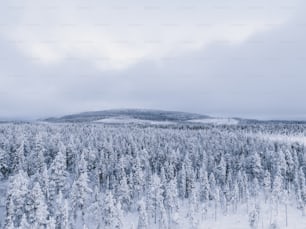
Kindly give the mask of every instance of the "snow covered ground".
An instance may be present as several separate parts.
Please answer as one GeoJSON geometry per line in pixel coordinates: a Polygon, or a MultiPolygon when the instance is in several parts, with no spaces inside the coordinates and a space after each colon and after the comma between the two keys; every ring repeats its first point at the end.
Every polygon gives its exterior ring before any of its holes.
{"type": "MultiPolygon", "coordinates": [[[[306,229],[306,217],[301,214],[303,213],[294,206],[288,206],[287,213],[288,213],[287,218],[287,227],[286,224],[286,212],[285,205],[280,206],[278,210],[278,215],[274,216],[271,213],[269,203],[265,204],[262,200],[261,205],[261,211],[258,218],[258,224],[256,228],[261,229],[270,229],[269,225],[274,222],[276,222],[278,226],[278,229],[286,228],[295,229],[306,229]]],[[[250,228],[249,221],[248,210],[246,204],[240,206],[237,213],[233,213],[225,214],[219,213],[218,217],[216,221],[213,218],[213,216],[209,219],[201,223],[199,229],[243,229],[250,228]]]]}
{"type": "MultiPolygon", "coordinates": [[[[254,202],[250,201],[249,205],[245,204],[238,205],[237,213],[230,207],[228,212],[224,212],[224,209],[218,209],[216,219],[215,218],[215,210],[211,207],[208,211],[207,216],[201,216],[200,209],[196,212],[196,216],[199,220],[196,229],[246,229],[251,228],[249,222],[249,214],[252,209],[254,209],[254,202]]],[[[276,215],[276,209],[274,209],[274,214],[271,210],[269,202],[265,203],[264,200],[258,201],[257,199],[257,203],[260,207],[260,212],[257,219],[258,220],[257,225],[255,228],[260,229],[271,229],[270,225],[274,223],[278,226],[277,229],[306,229],[306,216],[303,216],[301,211],[296,208],[296,206],[287,206],[287,227],[286,224],[286,210],[285,205],[280,205],[276,215]]],[[[180,229],[187,229],[192,228],[190,222],[185,218],[188,214],[188,203],[186,203],[186,208],[180,210],[179,214],[175,216],[180,226],[174,224],[173,222],[171,228],[180,229]]],[[[135,214],[129,214],[125,216],[124,224],[124,228],[137,228],[137,223],[138,219],[135,214]]],[[[159,229],[158,225],[152,225],[147,229],[159,229]]]]}
{"type": "MultiPolygon", "coordinates": [[[[147,120],[137,119],[126,116],[119,116],[117,117],[111,118],[107,118],[94,121],[94,122],[98,123],[113,124],[131,124],[150,125],[168,125],[175,124],[178,122],[166,121],[159,121],[147,120]]],[[[192,123],[204,124],[225,125],[236,125],[240,122],[238,120],[230,118],[207,118],[203,119],[192,119],[185,122],[192,123]]]]}
{"type": "Polygon", "coordinates": [[[250,136],[257,137],[262,139],[276,142],[291,143],[299,143],[305,145],[306,145],[306,136],[302,135],[293,135],[275,134],[265,134],[261,133],[259,134],[250,134],[250,136]]]}
{"type": "Polygon", "coordinates": [[[120,117],[108,118],[98,120],[94,121],[98,123],[113,124],[133,124],[150,125],[166,125],[173,124],[176,122],[164,121],[154,121],[138,119],[128,117],[124,116],[118,116],[120,117]]]}
{"type": "Polygon", "coordinates": [[[236,125],[240,122],[238,120],[230,118],[208,118],[206,119],[198,119],[190,120],[187,122],[200,123],[207,124],[224,125],[236,125]]]}

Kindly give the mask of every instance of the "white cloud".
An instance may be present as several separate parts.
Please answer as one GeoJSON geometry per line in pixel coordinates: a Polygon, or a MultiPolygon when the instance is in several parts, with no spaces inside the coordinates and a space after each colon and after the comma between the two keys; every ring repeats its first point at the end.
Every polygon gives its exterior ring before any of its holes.
{"type": "Polygon", "coordinates": [[[44,64],[58,64],[70,58],[79,59],[91,63],[100,70],[109,70],[124,69],[145,59],[156,60],[166,57],[179,55],[187,51],[201,49],[215,42],[222,42],[237,43],[242,42],[250,36],[263,30],[270,29],[273,24],[277,25],[283,23],[292,15],[292,11],[270,10],[249,10],[248,5],[244,7],[244,12],[239,12],[239,1],[229,7],[224,2],[214,5],[191,5],[188,9],[188,5],[155,3],[157,5],[147,6],[141,3],[128,5],[122,2],[112,6],[107,2],[91,1],[87,3],[70,1],[58,2],[52,6],[48,3],[31,1],[22,10],[23,14],[20,18],[20,22],[10,26],[9,31],[4,34],[9,39],[16,40],[21,39],[26,42],[18,47],[30,58],[36,58],[44,64]]]}
{"type": "Polygon", "coordinates": [[[0,118],[5,116],[36,117],[71,113],[80,111],[124,107],[134,107],[189,111],[221,116],[272,117],[302,117],[306,109],[300,105],[300,98],[305,98],[305,69],[304,65],[305,55],[305,6],[294,0],[289,3],[285,0],[255,1],[235,0],[228,3],[224,0],[208,1],[187,1],[177,0],[146,2],[138,0],[116,0],[116,2],[71,0],[46,2],[35,0],[2,1],[0,11],[0,118]]]}

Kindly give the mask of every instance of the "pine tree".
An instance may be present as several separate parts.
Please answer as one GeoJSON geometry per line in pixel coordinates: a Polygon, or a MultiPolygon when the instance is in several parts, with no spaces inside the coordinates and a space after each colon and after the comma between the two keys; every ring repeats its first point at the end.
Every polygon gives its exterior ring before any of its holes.
{"type": "Polygon", "coordinates": [[[49,176],[47,166],[44,162],[44,164],[42,170],[41,176],[42,178],[40,183],[42,188],[42,190],[48,200],[49,196],[49,176]]]}
{"type": "Polygon", "coordinates": [[[214,200],[216,197],[216,188],[217,190],[215,178],[213,173],[211,173],[209,177],[209,196],[210,200],[214,200]]]}
{"type": "Polygon", "coordinates": [[[282,177],[280,173],[277,173],[274,179],[273,184],[272,194],[273,208],[275,211],[275,215],[279,214],[278,213],[279,208],[279,204],[281,200],[282,194],[282,177]]]}
{"type": "Polygon", "coordinates": [[[268,202],[266,201],[270,198],[271,190],[271,178],[270,173],[269,171],[265,171],[263,183],[264,194],[265,198],[265,202],[268,202]]]}
{"type": "Polygon", "coordinates": [[[55,217],[56,223],[56,227],[58,228],[62,228],[64,213],[64,200],[62,192],[61,191],[57,197],[56,202],[56,210],[54,215],[55,217]]]}
{"type": "Polygon", "coordinates": [[[89,181],[87,173],[87,162],[86,162],[83,154],[82,153],[81,158],[79,165],[79,176],[74,182],[72,188],[71,198],[72,204],[72,208],[74,213],[74,217],[76,220],[78,211],[81,211],[82,221],[83,223],[84,221],[85,213],[85,209],[89,195],[92,191],[89,187],[89,181]]]}
{"type": "Polygon", "coordinates": [[[163,210],[164,206],[163,202],[164,200],[163,194],[164,192],[162,189],[162,187],[160,179],[158,176],[159,175],[154,174],[152,178],[152,186],[150,187],[151,191],[150,194],[152,195],[148,197],[152,200],[150,202],[151,204],[152,210],[150,211],[153,215],[155,225],[160,220],[162,212],[161,211],[163,210]]]}
{"type": "Polygon", "coordinates": [[[142,199],[139,203],[138,211],[139,213],[138,224],[137,229],[148,229],[149,225],[148,224],[148,217],[146,208],[145,203],[144,199],[143,201],[142,199]]]}
{"type": "Polygon", "coordinates": [[[239,187],[237,181],[234,182],[233,197],[233,209],[234,213],[236,213],[238,208],[239,198],[239,187]]]}
{"type": "Polygon", "coordinates": [[[56,220],[52,217],[51,216],[48,222],[47,229],[56,229],[56,220]]]}
{"type": "Polygon", "coordinates": [[[167,215],[166,210],[163,203],[159,206],[159,221],[158,219],[159,223],[158,221],[159,227],[161,229],[168,228],[168,223],[169,221],[167,215]]]}
{"type": "Polygon", "coordinates": [[[257,208],[254,207],[250,212],[249,215],[249,224],[252,229],[254,229],[258,228],[259,218],[259,213],[257,209],[257,208]]]}
{"type": "Polygon", "coordinates": [[[252,191],[252,193],[255,198],[257,198],[259,194],[260,190],[260,188],[259,183],[257,178],[255,177],[253,181],[252,188],[253,186],[252,191]]]}
{"type": "Polygon", "coordinates": [[[225,184],[226,176],[226,161],[224,159],[223,155],[222,155],[219,163],[216,168],[216,177],[220,184],[225,184]]]}
{"type": "Polygon", "coordinates": [[[183,163],[182,168],[182,170],[181,168],[178,182],[179,190],[179,196],[182,198],[186,198],[186,173],[185,166],[183,163]]]}
{"type": "Polygon", "coordinates": [[[121,180],[119,181],[119,185],[117,193],[118,198],[121,204],[123,209],[126,211],[128,211],[130,209],[131,199],[130,193],[130,189],[128,185],[126,176],[125,172],[123,172],[121,180]]]}
{"type": "Polygon", "coordinates": [[[134,166],[133,164],[132,173],[133,190],[132,188],[133,193],[133,197],[137,199],[139,199],[140,196],[143,191],[143,184],[145,183],[144,180],[144,175],[142,170],[139,156],[136,156],[134,166]]]}
{"type": "Polygon", "coordinates": [[[62,229],[69,229],[69,208],[68,201],[66,198],[64,202],[63,214],[63,218],[62,225],[63,225],[62,229]]]}
{"type": "Polygon", "coordinates": [[[64,156],[63,152],[59,151],[56,156],[52,164],[51,163],[50,171],[51,169],[50,181],[54,182],[55,186],[54,189],[55,187],[56,194],[59,194],[60,191],[65,191],[66,176],[67,176],[66,167],[66,163],[65,154],[64,156]]]}
{"type": "Polygon", "coordinates": [[[104,226],[104,228],[109,229],[117,228],[116,229],[122,228],[121,210],[119,205],[116,205],[114,201],[112,193],[109,191],[108,190],[105,196],[104,195],[102,214],[102,219],[104,226]]]}
{"type": "Polygon", "coordinates": [[[203,202],[207,202],[209,198],[209,187],[208,176],[206,171],[201,171],[200,178],[200,200],[203,202]]]}
{"type": "Polygon", "coordinates": [[[303,170],[302,167],[299,170],[299,183],[301,195],[302,199],[305,205],[306,201],[306,188],[305,175],[303,170]]]}
{"type": "Polygon", "coordinates": [[[9,154],[1,148],[0,149],[0,182],[3,179],[7,178],[9,173],[9,154]]]}
{"type": "Polygon", "coordinates": [[[28,211],[31,216],[31,220],[30,223],[35,225],[36,224],[44,227],[47,225],[47,221],[49,213],[47,207],[45,200],[45,198],[41,190],[39,183],[36,182],[29,196],[30,200],[30,204],[28,207],[28,211]]]}
{"type": "Polygon", "coordinates": [[[28,177],[25,172],[22,171],[24,170],[20,170],[17,174],[12,177],[11,177],[8,189],[8,194],[6,206],[6,225],[7,225],[12,222],[12,225],[19,225],[22,217],[24,213],[24,203],[25,203],[28,190],[28,177]]]}
{"type": "Polygon", "coordinates": [[[179,207],[178,198],[177,183],[175,178],[173,179],[171,179],[166,186],[165,193],[165,198],[164,203],[165,201],[165,207],[167,210],[167,217],[169,221],[168,223],[170,227],[171,226],[172,216],[173,213],[177,212],[179,207]]]}
{"type": "Polygon", "coordinates": [[[5,226],[4,228],[14,227],[14,222],[16,217],[15,212],[15,207],[14,203],[13,198],[8,198],[7,200],[6,209],[6,213],[5,226]]]}
{"type": "Polygon", "coordinates": [[[25,152],[24,153],[25,149],[24,140],[22,140],[20,146],[17,148],[16,153],[15,163],[16,163],[15,167],[15,171],[16,173],[21,170],[26,171],[26,167],[25,152]]]}
{"type": "Polygon", "coordinates": [[[25,215],[23,215],[21,221],[19,228],[20,229],[30,229],[30,225],[28,223],[25,215]]]}
{"type": "Polygon", "coordinates": [[[99,188],[97,187],[94,188],[93,201],[89,207],[87,211],[90,212],[91,219],[94,221],[97,226],[98,229],[100,228],[102,224],[103,210],[103,201],[101,197],[101,193],[99,192],[99,188]]]}
{"type": "Polygon", "coordinates": [[[177,211],[179,206],[178,201],[178,195],[176,179],[171,179],[168,183],[166,187],[165,194],[165,205],[168,210],[170,214],[169,215],[173,214],[172,213],[177,211]]]}
{"type": "Polygon", "coordinates": [[[196,193],[194,189],[190,194],[189,205],[188,213],[187,216],[189,220],[190,226],[191,229],[196,229],[198,226],[199,220],[198,222],[198,217],[197,213],[198,211],[197,206],[197,202],[196,193]]]}
{"type": "Polygon", "coordinates": [[[261,179],[262,174],[262,170],[261,159],[258,153],[256,151],[250,158],[248,162],[247,167],[249,168],[249,172],[252,176],[254,178],[261,179]]]}

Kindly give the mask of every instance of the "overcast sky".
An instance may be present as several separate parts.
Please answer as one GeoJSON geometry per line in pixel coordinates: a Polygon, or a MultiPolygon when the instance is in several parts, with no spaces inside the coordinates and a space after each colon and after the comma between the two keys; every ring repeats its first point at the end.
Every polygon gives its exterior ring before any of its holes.
{"type": "Polygon", "coordinates": [[[60,115],[84,111],[118,108],[148,108],[194,112],[211,115],[272,119],[306,119],[306,13],[306,4],[298,0],[236,0],[232,1],[222,0],[170,0],[166,1],[130,0],[103,1],[99,0],[56,0],[52,1],[30,0],[8,1],[0,0],[0,118],[34,118],[60,115]]]}

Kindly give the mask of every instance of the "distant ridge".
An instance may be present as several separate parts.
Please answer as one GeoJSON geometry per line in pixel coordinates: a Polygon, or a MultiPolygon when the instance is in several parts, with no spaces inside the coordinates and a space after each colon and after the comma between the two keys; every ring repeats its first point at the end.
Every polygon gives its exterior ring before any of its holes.
{"type": "Polygon", "coordinates": [[[168,121],[179,122],[198,119],[206,119],[211,117],[204,115],[185,112],[171,111],[158,110],[144,109],[111,109],[113,110],[94,111],[68,115],[57,118],[48,118],[43,121],[50,122],[88,122],[106,119],[109,118],[123,117],[127,117],[133,119],[143,120],[156,121],[168,121]]]}
{"type": "Polygon", "coordinates": [[[85,122],[117,123],[137,123],[137,121],[144,123],[143,121],[154,122],[164,122],[198,124],[208,124],[223,125],[242,124],[244,125],[253,124],[306,124],[306,121],[288,120],[259,120],[253,119],[231,118],[219,118],[201,114],[192,113],[176,111],[171,111],[148,109],[112,109],[110,110],[92,111],[73,114],[67,115],[60,117],[53,117],[41,120],[40,121],[59,123],[68,122],[74,123],[85,122]]]}

